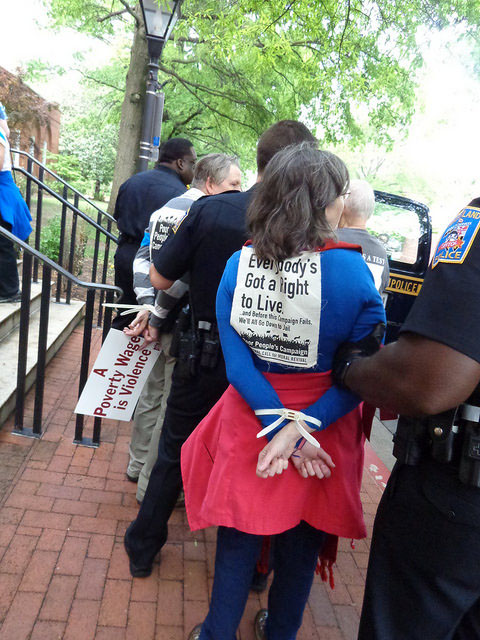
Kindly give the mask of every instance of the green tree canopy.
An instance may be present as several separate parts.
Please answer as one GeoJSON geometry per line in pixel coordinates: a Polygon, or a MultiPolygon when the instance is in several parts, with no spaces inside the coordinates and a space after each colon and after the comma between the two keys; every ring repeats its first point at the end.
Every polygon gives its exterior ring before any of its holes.
{"type": "MultiPolygon", "coordinates": [[[[269,0],[184,0],[182,15],[161,59],[159,81],[164,84],[166,98],[162,138],[179,135],[190,137],[201,150],[219,149],[235,152],[251,166],[257,137],[269,125],[282,118],[301,119],[315,130],[324,144],[343,142],[361,143],[367,139],[387,145],[391,142],[391,129],[406,126],[415,108],[415,71],[422,62],[415,36],[420,25],[435,28],[462,23],[465,33],[476,31],[480,16],[480,1],[474,0],[269,0]]],[[[133,159],[137,155],[144,79],[146,49],[138,9],[132,0],[45,0],[54,25],[67,25],[103,38],[125,28],[134,28],[134,38],[122,109],[119,146],[132,149],[130,156],[118,159],[115,173],[120,182],[133,172],[133,159]]]]}

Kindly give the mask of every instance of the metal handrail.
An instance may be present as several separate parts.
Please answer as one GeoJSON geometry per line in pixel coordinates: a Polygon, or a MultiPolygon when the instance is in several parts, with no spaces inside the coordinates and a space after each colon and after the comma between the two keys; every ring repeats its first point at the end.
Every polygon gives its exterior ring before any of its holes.
{"type": "MultiPolygon", "coordinates": [[[[114,293],[123,294],[121,288],[107,284],[82,281],[52,260],[17,237],[0,225],[0,234],[23,249],[22,288],[20,315],[15,421],[14,434],[37,438],[41,437],[41,430],[43,410],[44,380],[45,376],[49,311],[51,296],[51,274],[53,270],[74,284],[87,290],[84,328],[79,383],[79,397],[88,378],[90,351],[96,290],[99,290],[105,297],[107,303],[114,303],[114,293]],[[33,259],[43,263],[39,337],[38,344],[36,386],[32,429],[24,427],[24,404],[26,388],[27,357],[30,316],[30,299],[33,259]]],[[[77,414],[76,421],[74,443],[98,448],[100,441],[101,419],[95,416],[92,438],[83,438],[84,415],[77,414]]],[[[103,328],[102,342],[105,338],[111,325],[112,307],[106,306],[103,328]]]]}
{"type": "Polygon", "coordinates": [[[118,238],[112,234],[112,233],[105,229],[77,207],[65,199],[39,179],[22,167],[18,167],[15,169],[33,181],[50,195],[56,198],[60,202],[65,205],[76,214],[93,226],[99,231],[113,241],[118,244],[118,238]]]}
{"type": "MultiPolygon", "coordinates": [[[[11,149],[11,154],[18,154],[28,158],[29,159],[57,180],[70,189],[77,195],[84,200],[91,206],[95,208],[98,212],[105,216],[113,222],[115,222],[113,216],[99,207],[66,181],[30,154],[24,151],[17,149],[11,149]]],[[[16,171],[22,169],[22,167],[13,166],[12,169],[16,171]]]]}
{"type": "Polygon", "coordinates": [[[100,283],[86,282],[82,281],[78,278],[56,263],[51,259],[35,249],[25,242],[20,239],[5,228],[0,225],[0,234],[21,247],[30,254],[71,281],[75,284],[82,287],[95,290],[97,289],[121,294],[123,293],[122,289],[118,286],[100,283]]]}

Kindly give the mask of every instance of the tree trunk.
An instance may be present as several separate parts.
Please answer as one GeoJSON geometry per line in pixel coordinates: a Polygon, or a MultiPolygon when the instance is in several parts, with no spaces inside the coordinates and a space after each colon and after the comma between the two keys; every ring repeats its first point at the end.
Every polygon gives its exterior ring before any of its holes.
{"type": "Polygon", "coordinates": [[[135,173],[141,135],[142,118],[145,95],[146,75],[148,60],[147,44],[143,22],[139,5],[135,8],[138,18],[138,25],[135,29],[129,67],[126,80],[126,89],[122,109],[119,133],[119,137],[112,186],[108,208],[108,213],[113,213],[116,197],[121,184],[135,173]]]}

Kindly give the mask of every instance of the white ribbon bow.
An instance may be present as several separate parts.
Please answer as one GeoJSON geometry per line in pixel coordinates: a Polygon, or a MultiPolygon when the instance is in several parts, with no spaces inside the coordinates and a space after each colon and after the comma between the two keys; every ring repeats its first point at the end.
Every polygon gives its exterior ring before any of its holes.
{"type": "Polygon", "coordinates": [[[311,423],[321,429],[322,424],[321,421],[313,417],[307,415],[302,412],[284,408],[279,409],[264,409],[256,410],[255,413],[257,416],[270,415],[279,415],[280,417],[267,427],[263,428],[257,435],[257,439],[268,434],[278,426],[285,420],[294,422],[296,428],[302,436],[316,448],[320,448],[320,445],[316,439],[312,437],[301,423],[301,421],[311,423]]]}

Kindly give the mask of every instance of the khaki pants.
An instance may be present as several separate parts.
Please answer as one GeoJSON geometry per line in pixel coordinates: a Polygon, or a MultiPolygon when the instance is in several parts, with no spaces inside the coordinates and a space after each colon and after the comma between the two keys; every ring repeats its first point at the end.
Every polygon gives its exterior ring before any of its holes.
{"type": "Polygon", "coordinates": [[[129,452],[130,459],[127,471],[129,476],[138,477],[137,499],[142,501],[148,483],[151,471],[156,461],[158,452],[158,445],[166,408],[166,404],[170,390],[172,375],[176,359],[169,355],[172,333],[167,333],[160,336],[160,343],[162,350],[150,374],[141,394],[135,411],[129,452]]]}

